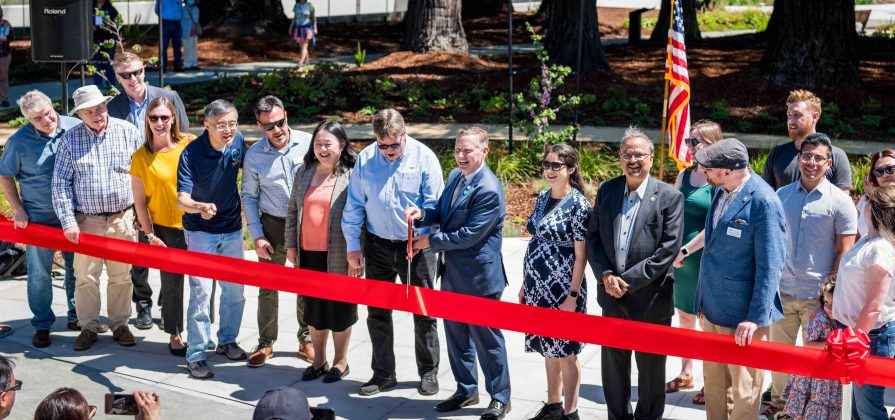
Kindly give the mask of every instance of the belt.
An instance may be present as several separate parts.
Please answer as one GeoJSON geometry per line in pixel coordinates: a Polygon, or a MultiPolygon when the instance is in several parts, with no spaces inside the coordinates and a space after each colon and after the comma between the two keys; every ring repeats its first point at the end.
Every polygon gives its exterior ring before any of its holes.
{"type": "Polygon", "coordinates": [[[281,217],[266,213],[261,212],[261,217],[266,217],[275,219],[281,221],[285,221],[286,219],[285,217],[281,217]]]}
{"type": "Polygon", "coordinates": [[[367,231],[366,233],[370,239],[393,244],[406,244],[407,240],[399,239],[388,239],[380,237],[367,231]]]}
{"type": "Polygon", "coordinates": [[[133,205],[131,205],[122,210],[113,212],[88,213],[84,212],[76,211],[76,213],[79,213],[87,215],[95,216],[108,217],[123,213],[129,210],[133,209],[133,205]]]}

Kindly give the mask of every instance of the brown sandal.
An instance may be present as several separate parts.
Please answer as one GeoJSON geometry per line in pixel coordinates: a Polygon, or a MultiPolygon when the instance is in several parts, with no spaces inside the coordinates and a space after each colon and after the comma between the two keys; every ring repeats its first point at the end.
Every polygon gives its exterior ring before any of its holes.
{"type": "Polygon", "coordinates": [[[665,393],[673,393],[677,392],[682,389],[689,389],[693,387],[693,376],[688,376],[684,378],[677,377],[670,381],[665,384],[665,393]]]}
{"type": "Polygon", "coordinates": [[[705,401],[704,388],[703,388],[692,398],[692,403],[696,405],[705,405],[705,401]]]}

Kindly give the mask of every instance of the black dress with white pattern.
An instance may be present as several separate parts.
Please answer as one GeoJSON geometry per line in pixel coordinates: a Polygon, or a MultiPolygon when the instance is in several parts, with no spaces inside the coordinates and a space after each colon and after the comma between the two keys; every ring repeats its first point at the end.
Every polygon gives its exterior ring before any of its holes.
{"type": "MultiPolygon", "coordinates": [[[[549,205],[551,189],[547,189],[538,194],[536,205],[527,223],[527,230],[533,236],[528,245],[524,261],[524,304],[529,305],[557,309],[568,296],[572,280],[572,273],[575,262],[574,241],[584,241],[592,211],[592,207],[585,197],[578,190],[573,189],[553,206],[549,205]]],[[[583,343],[540,336],[525,334],[525,352],[537,352],[546,358],[560,358],[578,354],[583,348],[583,343]]],[[[586,313],[586,283],[582,282],[576,304],[576,312],[586,313]]]]}

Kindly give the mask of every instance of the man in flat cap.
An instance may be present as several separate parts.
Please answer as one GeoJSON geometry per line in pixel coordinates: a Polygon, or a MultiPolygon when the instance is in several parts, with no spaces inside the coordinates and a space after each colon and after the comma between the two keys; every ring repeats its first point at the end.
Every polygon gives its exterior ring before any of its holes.
{"type": "MultiPolygon", "coordinates": [[[[767,341],[770,324],[782,319],[782,308],[778,290],[786,255],[786,227],[782,204],[773,189],[749,169],[747,148],[737,139],[725,139],[695,153],[695,161],[704,168],[709,183],[719,187],[706,218],[705,243],[699,277],[695,309],[700,315],[704,331],[734,336],[735,343],[747,347],[754,339],[767,341]]],[[[756,419],[759,413],[764,372],[758,369],[728,364],[704,362],[706,414],[708,419],[756,419]]]]}

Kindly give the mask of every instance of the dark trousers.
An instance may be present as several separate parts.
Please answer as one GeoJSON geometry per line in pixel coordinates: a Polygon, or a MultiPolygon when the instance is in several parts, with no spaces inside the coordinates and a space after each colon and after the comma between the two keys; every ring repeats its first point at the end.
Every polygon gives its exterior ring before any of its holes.
{"type": "MultiPolygon", "coordinates": [[[[393,241],[384,239],[367,232],[364,240],[363,249],[367,279],[391,282],[398,276],[403,284],[407,284],[407,268],[406,251],[407,241],[393,241]]],[[[395,369],[394,336],[391,310],[372,307],[368,307],[368,315],[367,322],[373,349],[371,366],[375,377],[391,379],[396,377],[395,369]]],[[[418,371],[420,376],[437,371],[439,363],[439,343],[436,318],[414,314],[415,352],[418,371]]],[[[432,289],[436,259],[430,250],[426,249],[416,255],[411,262],[411,285],[432,289]]]]}
{"type": "MultiPolygon", "coordinates": [[[[657,420],[662,418],[665,402],[665,368],[667,356],[648,353],[634,352],[634,358],[636,362],[638,371],[638,400],[634,412],[631,411],[631,350],[618,349],[604,346],[601,350],[602,381],[604,394],[607,406],[608,419],[613,420],[657,420]]],[[[604,309],[603,316],[626,319],[622,314],[604,309]]],[[[671,318],[658,322],[651,322],[660,325],[671,325],[671,318]]]]}
{"type": "Polygon", "coordinates": [[[167,51],[169,42],[173,44],[174,68],[180,68],[183,66],[182,57],[182,29],[180,20],[163,20],[162,29],[162,51],[160,52],[162,69],[167,66],[167,51]]]}
{"type": "MultiPolygon", "coordinates": [[[[131,279],[133,286],[132,300],[136,304],[136,308],[138,315],[142,309],[152,309],[152,298],[153,292],[148,279],[148,268],[132,265],[131,268],[131,279]]],[[[138,237],[137,235],[138,242],[148,244],[148,240],[143,231],[137,228],[138,237]]],[[[157,232],[157,236],[161,237],[157,232]]],[[[166,244],[166,240],[162,239],[166,244]]]]}
{"type": "MultiPolygon", "coordinates": [[[[161,315],[165,333],[176,335],[184,331],[184,275],[160,271],[161,285],[159,304],[161,308],[161,315]]],[[[161,239],[168,248],[186,250],[187,248],[183,230],[154,224],[153,228],[155,235],[161,239]]]]}
{"type": "MultiPolygon", "coordinates": [[[[278,291],[260,288],[259,293],[259,299],[257,313],[257,319],[259,331],[259,346],[272,346],[278,337],[278,313],[279,306],[278,291]]],[[[273,248],[272,259],[264,259],[259,257],[259,261],[280,265],[285,265],[286,260],[285,239],[285,219],[265,214],[261,214],[261,221],[263,234],[273,248]]],[[[308,325],[304,321],[304,304],[302,295],[296,295],[296,314],[299,324],[298,337],[299,343],[306,343],[311,341],[308,325]]]]}

